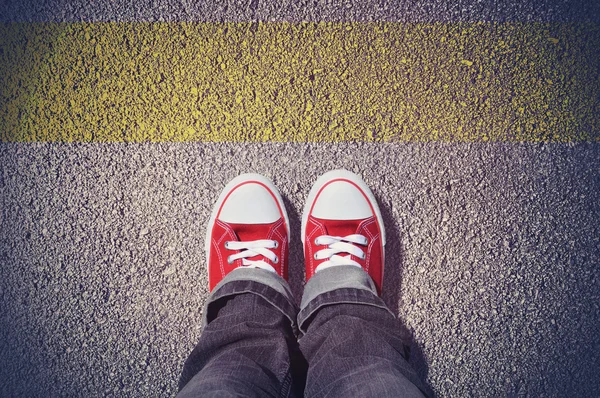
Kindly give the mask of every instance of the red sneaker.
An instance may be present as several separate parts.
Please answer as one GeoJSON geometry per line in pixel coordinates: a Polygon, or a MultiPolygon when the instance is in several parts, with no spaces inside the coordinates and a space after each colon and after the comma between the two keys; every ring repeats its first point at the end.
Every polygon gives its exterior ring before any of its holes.
{"type": "Polygon", "coordinates": [[[239,267],[253,267],[275,272],[287,280],[288,251],[290,234],[288,217],[281,196],[271,181],[265,177],[257,174],[243,174],[232,180],[222,191],[212,212],[207,228],[205,246],[208,265],[209,287],[211,291],[232,270],[239,267]]]}
{"type": "Polygon", "coordinates": [[[320,177],[311,189],[303,211],[301,236],[304,248],[307,281],[317,272],[323,269],[339,265],[351,265],[362,267],[371,277],[377,287],[378,293],[381,294],[384,270],[385,229],[379,208],[373,194],[361,177],[347,170],[335,170],[327,173],[320,177]]]}

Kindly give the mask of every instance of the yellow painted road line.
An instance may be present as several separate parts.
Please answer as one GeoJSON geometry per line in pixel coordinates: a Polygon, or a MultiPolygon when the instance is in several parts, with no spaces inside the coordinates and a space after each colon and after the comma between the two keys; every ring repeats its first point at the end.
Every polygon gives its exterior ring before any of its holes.
{"type": "Polygon", "coordinates": [[[593,24],[492,23],[445,23],[423,24],[375,23],[38,23],[34,24],[0,24],[0,131],[2,141],[118,142],[195,141],[459,141],[600,141],[600,27],[593,24]]]}

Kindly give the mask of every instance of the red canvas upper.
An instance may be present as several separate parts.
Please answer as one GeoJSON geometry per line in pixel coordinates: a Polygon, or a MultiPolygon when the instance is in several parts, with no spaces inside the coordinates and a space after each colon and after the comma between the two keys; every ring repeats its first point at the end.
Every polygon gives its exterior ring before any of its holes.
{"type": "Polygon", "coordinates": [[[259,255],[252,257],[248,257],[249,260],[262,260],[272,266],[280,276],[287,280],[288,276],[287,264],[288,262],[288,251],[289,241],[284,218],[283,217],[271,224],[239,224],[227,223],[220,220],[216,219],[212,230],[210,251],[208,257],[209,289],[212,291],[217,284],[230,272],[236,268],[242,266],[242,259],[235,260],[232,264],[228,264],[227,257],[238,253],[242,250],[231,250],[225,249],[224,245],[226,241],[252,241],[266,239],[277,241],[279,244],[277,248],[269,249],[275,253],[279,259],[277,264],[264,257],[259,255]]]}
{"type": "Polygon", "coordinates": [[[320,219],[309,215],[307,220],[305,242],[305,253],[306,281],[315,274],[315,269],[323,260],[314,260],[314,253],[327,247],[322,245],[317,246],[314,242],[316,238],[322,235],[338,236],[342,237],[354,234],[359,234],[365,236],[368,240],[368,246],[356,245],[367,254],[365,260],[350,254],[351,259],[359,263],[369,274],[373,280],[377,288],[379,294],[381,294],[384,267],[383,260],[383,250],[380,227],[376,217],[374,216],[361,220],[330,220],[320,219]]]}

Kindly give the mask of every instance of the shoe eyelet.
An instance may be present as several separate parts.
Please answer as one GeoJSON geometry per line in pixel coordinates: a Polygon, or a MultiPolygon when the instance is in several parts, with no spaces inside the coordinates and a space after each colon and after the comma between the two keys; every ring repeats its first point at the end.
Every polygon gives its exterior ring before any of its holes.
{"type": "Polygon", "coordinates": [[[320,245],[318,241],[318,238],[315,238],[314,243],[314,244],[318,246],[319,245],[320,245]]]}
{"type": "Polygon", "coordinates": [[[279,257],[276,256],[273,262],[276,264],[280,263],[279,262],[279,257]]]}
{"type": "Polygon", "coordinates": [[[316,252],[313,257],[315,259],[313,260],[318,260],[316,252]]]}
{"type": "Polygon", "coordinates": [[[228,256],[227,259],[228,264],[233,264],[233,261],[231,260],[231,256],[228,256]]]}
{"type": "Polygon", "coordinates": [[[273,241],[275,242],[274,247],[276,250],[279,246],[279,245],[278,241],[273,241]]]}
{"type": "Polygon", "coordinates": [[[363,252],[361,256],[361,259],[364,260],[366,259],[366,253],[363,252]]]}
{"type": "Polygon", "coordinates": [[[229,249],[229,241],[225,241],[224,244],[225,249],[229,249]]]}

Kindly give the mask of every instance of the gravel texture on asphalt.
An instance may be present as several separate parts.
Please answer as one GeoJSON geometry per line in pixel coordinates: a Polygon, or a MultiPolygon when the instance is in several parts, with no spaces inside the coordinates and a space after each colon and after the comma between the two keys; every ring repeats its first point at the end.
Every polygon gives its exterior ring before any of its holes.
{"type": "Polygon", "coordinates": [[[411,337],[411,361],[437,396],[600,396],[600,343],[597,332],[600,321],[600,175],[598,47],[600,8],[599,1],[343,1],[153,1],[10,0],[0,3],[0,141],[77,141],[89,143],[0,143],[0,397],[97,396],[174,396],[181,366],[200,336],[202,307],[208,295],[203,242],[206,222],[221,188],[237,174],[253,171],[268,175],[281,190],[292,222],[291,286],[299,299],[304,275],[299,234],[302,205],[313,182],[321,173],[341,166],[361,174],[374,191],[382,209],[388,237],[384,299],[399,316],[411,337]],[[353,90],[345,91],[333,83],[342,64],[322,63],[341,53],[324,51],[326,43],[343,47],[354,41],[360,45],[348,52],[347,64],[353,90]],[[208,68],[202,82],[221,96],[204,101],[211,112],[201,113],[190,82],[198,80],[198,68],[208,68]],[[321,47],[280,22],[344,22],[346,25],[309,24],[321,34],[321,47]],[[221,48],[221,60],[197,57],[199,50],[179,35],[211,39],[212,48],[221,48]],[[283,62],[273,67],[233,50],[246,40],[253,49],[265,44],[264,60],[283,62]],[[328,130],[311,138],[334,111],[351,113],[340,131],[328,130]],[[296,50],[303,50],[310,62],[303,66],[299,51],[276,57],[286,33],[294,32],[296,50]],[[100,143],[96,141],[187,141],[227,139],[298,141],[294,142],[188,142],[100,143]],[[411,140],[403,128],[412,133],[412,142],[380,143],[354,142],[305,143],[309,140],[411,140]],[[132,36],[158,49],[155,62],[129,41],[132,36]],[[264,95],[263,110],[246,104],[250,87],[264,95]],[[394,101],[376,96],[390,80],[398,86],[385,95],[405,94],[394,101]],[[227,134],[211,136],[197,120],[213,122],[227,134]],[[265,131],[265,124],[279,117],[287,132],[265,131]],[[275,69],[296,85],[280,85],[275,69]],[[242,74],[234,63],[240,55],[248,69],[242,74]],[[439,139],[453,141],[492,140],[496,143],[435,142],[439,139]],[[235,124],[246,118],[255,135],[235,124]],[[241,111],[233,90],[244,92],[241,111]],[[388,77],[374,60],[395,71],[388,77]],[[210,29],[231,28],[229,37],[210,29]],[[379,123],[381,128],[368,133],[368,126],[379,123]],[[389,37],[404,37],[391,47],[389,37]],[[306,126],[286,125],[296,118],[306,126]],[[98,105],[112,99],[115,108],[98,105]],[[392,114],[404,115],[406,119],[393,121],[392,114]],[[396,29],[396,36],[382,30],[396,29]]]}
{"type": "Polygon", "coordinates": [[[267,141],[288,142],[360,140],[365,141],[565,141],[600,140],[600,24],[450,23],[420,24],[378,23],[260,23],[98,23],[40,24],[0,25],[0,71],[0,103],[7,104],[0,112],[0,141],[59,141],[98,142],[131,141],[267,141]]]}
{"type": "Polygon", "coordinates": [[[384,298],[412,333],[412,362],[438,396],[596,396],[600,395],[598,327],[600,319],[599,259],[600,217],[600,147],[597,143],[541,144],[497,143],[392,143],[388,144],[346,143],[321,144],[279,143],[1,144],[0,295],[2,307],[0,330],[0,396],[173,396],[182,364],[199,337],[202,306],[207,296],[207,276],[203,247],[205,224],[221,188],[238,173],[253,171],[270,177],[282,192],[292,222],[291,286],[299,298],[303,280],[302,250],[299,235],[302,206],[311,185],[322,172],[341,167],[360,173],[372,188],[382,209],[388,236],[384,298]]]}
{"type": "Polygon", "coordinates": [[[600,2],[585,0],[514,0],[492,1],[470,0],[435,0],[431,1],[391,0],[362,1],[358,0],[230,0],[223,1],[161,0],[104,0],[91,2],[83,0],[6,0],[0,17],[0,21],[159,21],[349,21],[378,21],[423,22],[445,21],[452,22],[478,21],[561,22],[600,22],[600,2]]]}

